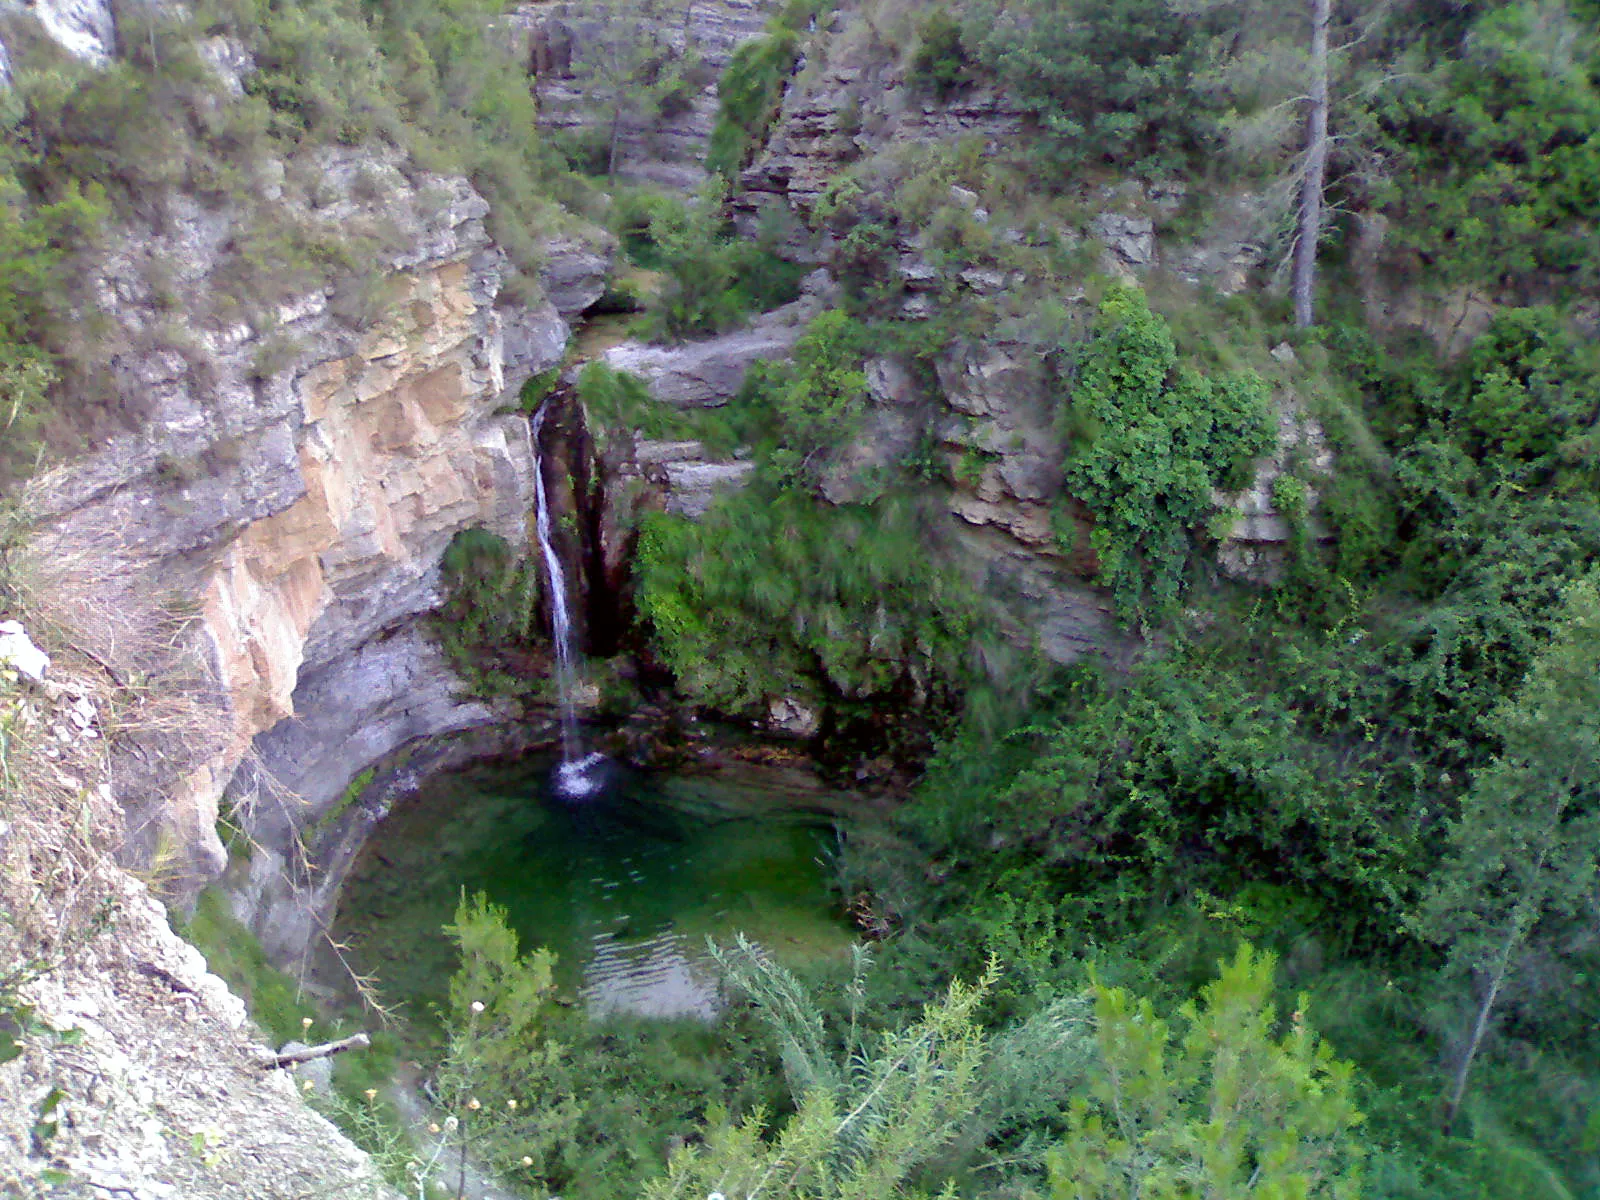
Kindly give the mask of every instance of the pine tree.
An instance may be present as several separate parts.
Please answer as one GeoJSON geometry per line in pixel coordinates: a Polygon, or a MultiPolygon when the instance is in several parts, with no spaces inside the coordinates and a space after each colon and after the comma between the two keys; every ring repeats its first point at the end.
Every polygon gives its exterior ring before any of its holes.
{"type": "MultiPolygon", "coordinates": [[[[954,1138],[979,1105],[986,1039],[975,1014],[997,977],[993,968],[974,985],[953,983],[943,999],[927,1005],[921,1019],[903,1031],[887,1034],[871,1049],[857,1041],[854,1018],[848,1041],[856,1048],[842,1065],[826,1055],[820,1016],[799,981],[741,936],[732,948],[716,952],[729,980],[748,994],[778,1034],[798,1109],[782,1128],[769,1137],[763,1112],[707,1132],[704,1147],[686,1147],[673,1158],[668,1176],[646,1189],[646,1200],[699,1200],[711,1194],[734,1200],[884,1200],[904,1194],[911,1172],[954,1138]]],[[[859,1004],[861,976],[869,961],[858,951],[852,995],[859,1004]]]]}
{"type": "Polygon", "coordinates": [[[1179,1012],[1186,1028],[1180,1036],[1149,1004],[1120,988],[1094,986],[1098,1063],[1088,1095],[1075,1097],[1068,1111],[1068,1134],[1050,1160],[1051,1200],[1206,1197],[1222,1200],[1249,1197],[1345,1198],[1357,1195],[1362,1151],[1351,1135],[1363,1119],[1352,1098],[1353,1067],[1335,1058],[1304,1020],[1304,997],[1281,1038],[1271,998],[1275,959],[1244,944],[1199,999],[1179,1012]]]}
{"type": "Polygon", "coordinates": [[[1561,617],[1548,647],[1537,658],[1518,692],[1495,714],[1504,739],[1504,753],[1475,777],[1450,834],[1450,852],[1419,914],[1418,929],[1446,950],[1444,973],[1452,985],[1470,984],[1475,994],[1470,1020],[1460,1039],[1445,1105],[1445,1127],[1454,1122],[1466,1093],[1470,1072],[1492,1026],[1496,1010],[1516,981],[1527,950],[1546,923],[1581,912],[1592,899],[1600,850],[1600,571],[1574,583],[1565,596],[1561,617]]]}

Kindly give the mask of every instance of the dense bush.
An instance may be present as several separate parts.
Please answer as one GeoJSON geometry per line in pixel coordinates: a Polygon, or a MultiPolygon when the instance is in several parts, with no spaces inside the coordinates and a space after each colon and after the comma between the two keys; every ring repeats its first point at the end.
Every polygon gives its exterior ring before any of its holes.
{"type": "Polygon", "coordinates": [[[960,683],[969,630],[970,602],[959,586],[937,569],[920,532],[917,505],[888,499],[869,507],[834,508],[797,492],[750,488],[719,503],[698,523],[663,515],[648,517],[641,538],[637,570],[638,606],[682,695],[725,712],[763,711],[767,701],[787,697],[885,702],[897,695],[939,703],[960,683]]]}
{"type": "Polygon", "coordinates": [[[546,643],[540,620],[540,579],[532,556],[516,556],[504,538],[477,527],[458,532],[445,551],[440,568],[447,597],[432,617],[433,628],[448,656],[482,696],[524,696],[544,683],[541,673],[529,669],[529,656],[543,650],[546,643]]]}
{"type": "Polygon", "coordinates": [[[1180,594],[1195,532],[1213,508],[1213,489],[1235,490],[1247,483],[1252,462],[1274,446],[1265,382],[1251,372],[1209,377],[1179,363],[1170,330],[1137,289],[1114,289],[1100,304],[1090,340],[1079,355],[1064,417],[1069,437],[1066,471],[1066,493],[1089,508],[1096,522],[1090,536],[1104,582],[1111,588],[1125,621],[1135,615],[1169,612],[1180,594]]]}
{"type": "Polygon", "coordinates": [[[784,88],[798,55],[798,38],[793,30],[781,28],[763,38],[742,44],[735,50],[719,82],[719,113],[705,161],[708,169],[734,181],[753,151],[761,142],[782,98],[784,88]]]}
{"type": "Polygon", "coordinates": [[[927,16],[919,26],[917,47],[912,57],[908,79],[913,85],[930,91],[942,100],[947,99],[954,90],[967,81],[970,70],[970,57],[963,40],[961,26],[946,9],[939,8],[927,16]]]}
{"type": "MultiPolygon", "coordinates": [[[[1205,64],[1206,38],[1196,19],[1159,0],[1031,0],[1004,11],[1002,18],[974,31],[968,41],[1003,84],[1037,116],[1043,136],[1035,150],[1050,171],[1105,164],[1159,179],[1200,164],[1206,151],[1217,144],[1216,101],[1197,85],[1205,64]]],[[[979,16],[988,23],[991,10],[981,6],[979,16]]]]}
{"type": "Polygon", "coordinates": [[[750,314],[767,311],[796,299],[805,267],[780,259],[768,239],[745,240],[734,236],[725,213],[726,190],[713,183],[690,205],[664,197],[654,198],[621,226],[626,245],[637,264],[662,271],[668,277],[659,294],[650,304],[642,330],[653,337],[674,338],[719,332],[738,324],[750,314]]]}
{"type": "MultiPolygon", "coordinates": [[[[1600,280],[1591,246],[1600,217],[1600,48],[1592,22],[1567,5],[1526,1],[1485,7],[1460,41],[1442,39],[1412,85],[1390,90],[1377,110],[1387,135],[1387,151],[1398,159],[1389,200],[1400,240],[1415,250],[1442,282],[1511,287],[1527,297],[1550,294],[1551,287],[1592,289],[1600,280]]],[[[1461,36],[1448,23],[1442,32],[1461,36]]]]}

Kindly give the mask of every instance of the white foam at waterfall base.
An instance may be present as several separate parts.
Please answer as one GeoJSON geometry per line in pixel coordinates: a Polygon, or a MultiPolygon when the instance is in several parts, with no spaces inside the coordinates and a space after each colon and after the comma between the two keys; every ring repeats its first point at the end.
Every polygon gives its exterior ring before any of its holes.
{"type": "Polygon", "coordinates": [[[605,775],[600,769],[607,761],[605,756],[598,752],[591,752],[574,761],[564,761],[558,765],[554,773],[554,788],[558,796],[565,799],[581,799],[594,795],[604,789],[605,775]]]}

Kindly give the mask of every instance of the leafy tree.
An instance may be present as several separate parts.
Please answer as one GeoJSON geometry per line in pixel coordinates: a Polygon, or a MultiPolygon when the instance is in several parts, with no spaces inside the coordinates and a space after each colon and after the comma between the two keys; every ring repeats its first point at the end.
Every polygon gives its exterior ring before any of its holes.
{"type": "Polygon", "coordinates": [[[815,318],[792,350],[792,368],[784,372],[771,397],[776,423],[776,442],[773,464],[782,477],[803,480],[815,475],[817,456],[850,440],[862,417],[867,401],[866,377],[862,367],[868,340],[866,329],[842,310],[832,310],[815,318]]]}
{"type": "Polygon", "coordinates": [[[1180,172],[1217,144],[1216,104],[1192,82],[1201,68],[1204,45],[1197,18],[1174,12],[1166,0],[1023,0],[1015,5],[979,6],[967,28],[973,32],[965,40],[1014,95],[1037,115],[1043,135],[1038,148],[1055,171],[1103,163],[1158,178],[1180,172]]]}
{"type": "Polygon", "coordinates": [[[1469,1076],[1503,998],[1516,981],[1528,949],[1538,933],[1551,923],[1589,910],[1600,857],[1600,576],[1592,573],[1569,588],[1552,642],[1535,660],[1519,691],[1497,713],[1504,741],[1504,753],[1476,775],[1450,834],[1450,851],[1419,914],[1418,929],[1446,949],[1446,979],[1471,984],[1475,994],[1469,1025],[1462,1033],[1446,1101],[1445,1123],[1452,1124],[1466,1093],[1469,1076]]]}
{"type": "Polygon", "coordinates": [[[506,912],[481,893],[462,897],[447,933],[458,943],[461,965],[450,981],[446,1044],[433,1080],[434,1099],[446,1115],[444,1135],[433,1158],[419,1171],[419,1186],[434,1174],[455,1180],[456,1193],[461,1195],[469,1157],[482,1155],[509,1177],[528,1177],[570,1134],[580,1115],[573,1098],[550,1094],[547,1084],[562,1057],[561,1049],[543,1036],[552,1005],[554,955],[542,948],[523,954],[506,912]]]}
{"type": "Polygon", "coordinates": [[[766,231],[751,241],[734,236],[726,211],[728,188],[723,178],[714,175],[691,204],[681,203],[666,197],[652,197],[639,207],[649,215],[623,232],[631,243],[630,253],[641,265],[664,272],[668,277],[641,324],[641,333],[654,338],[681,338],[718,332],[739,325],[750,312],[763,312],[796,299],[805,267],[779,259],[766,231]]]}
{"type": "Polygon", "coordinates": [[[1096,520],[1090,540],[1123,618],[1169,610],[1181,593],[1192,531],[1212,512],[1212,489],[1241,487],[1253,460],[1273,447],[1265,382],[1251,372],[1210,378],[1179,364],[1171,332],[1137,288],[1117,287],[1100,304],[1089,343],[1081,350],[1064,417],[1070,436],[1065,470],[1067,493],[1088,507],[1096,520]]]}
{"type": "Polygon", "coordinates": [[[970,57],[964,44],[960,24],[943,8],[937,8],[922,21],[918,29],[918,43],[911,62],[909,78],[912,83],[928,88],[941,99],[945,99],[968,79],[970,71],[970,57]]]}
{"type": "Polygon", "coordinates": [[[1384,198],[1393,217],[1396,241],[1419,254],[1429,273],[1444,285],[1484,283],[1548,297],[1552,287],[1587,289],[1597,280],[1593,241],[1600,212],[1600,50],[1592,7],[1555,0],[1469,6],[1474,20],[1463,30],[1460,21],[1443,21],[1435,58],[1409,87],[1389,90],[1380,109],[1385,151],[1397,164],[1384,198]]]}
{"type": "Polygon", "coordinates": [[[1281,1037],[1272,1000],[1275,957],[1242,944],[1232,962],[1222,962],[1220,977],[1180,1010],[1181,1034],[1157,1017],[1152,1005],[1119,988],[1095,984],[1095,1035],[1099,1052],[1088,1095],[1072,1099],[1067,1133],[1050,1162],[1051,1200],[1120,1200],[1132,1196],[1171,1200],[1205,1197],[1215,1200],[1345,1198],[1358,1196],[1363,1152],[1354,1135],[1364,1119],[1353,1098],[1354,1074],[1306,1024],[1304,995],[1281,1037]]]}
{"type": "Polygon", "coordinates": [[[1272,213],[1294,227],[1289,250],[1289,285],[1296,326],[1313,325],[1317,258],[1327,222],[1326,192],[1333,173],[1343,175],[1345,190],[1375,172],[1367,97],[1385,84],[1393,51],[1379,34],[1392,0],[1299,0],[1292,4],[1262,4],[1252,0],[1173,0],[1178,11],[1206,17],[1215,34],[1204,74],[1205,88],[1224,101],[1220,123],[1229,146],[1245,170],[1267,175],[1272,213]]]}
{"type": "Polygon", "coordinates": [[[718,83],[719,115],[712,133],[706,159],[706,168],[732,182],[749,159],[753,148],[759,146],[777,112],[785,85],[800,54],[797,32],[779,21],[763,37],[740,44],[734,51],[718,83]]]}

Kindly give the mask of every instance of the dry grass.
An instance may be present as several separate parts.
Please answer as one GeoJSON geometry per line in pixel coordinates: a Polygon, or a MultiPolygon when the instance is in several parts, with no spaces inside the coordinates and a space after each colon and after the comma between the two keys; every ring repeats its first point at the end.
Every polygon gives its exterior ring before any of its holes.
{"type": "Polygon", "coordinates": [[[157,592],[113,537],[36,533],[14,511],[0,516],[0,619],[17,619],[53,662],[42,687],[12,673],[0,674],[0,819],[6,827],[0,843],[0,985],[54,967],[106,923],[118,857],[134,852],[159,885],[163,866],[163,840],[158,829],[169,789],[194,765],[219,751],[227,734],[227,709],[193,647],[192,615],[157,592]]]}

